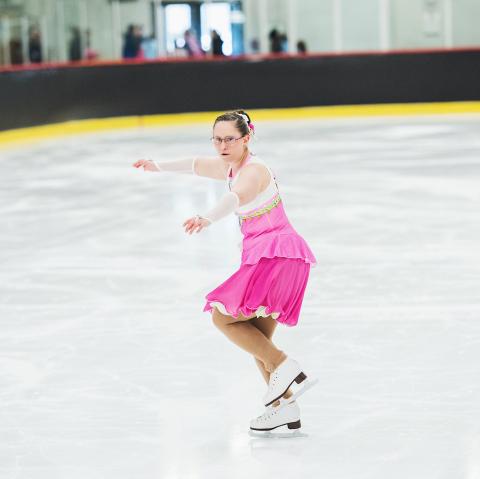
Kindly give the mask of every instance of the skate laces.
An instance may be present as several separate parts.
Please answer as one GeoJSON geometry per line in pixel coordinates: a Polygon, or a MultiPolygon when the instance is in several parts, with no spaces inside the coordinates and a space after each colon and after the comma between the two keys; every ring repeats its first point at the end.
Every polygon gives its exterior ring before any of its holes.
{"type": "Polygon", "coordinates": [[[271,382],[270,380],[268,390],[270,391],[275,388],[276,381],[278,378],[278,373],[276,372],[274,373],[273,373],[271,377],[271,382]]]}
{"type": "Polygon", "coordinates": [[[281,410],[290,406],[295,402],[295,400],[291,401],[288,399],[283,399],[278,406],[268,406],[263,414],[257,417],[257,420],[266,420],[278,413],[281,410]],[[287,404],[281,404],[285,402],[287,404]]]}
{"type": "Polygon", "coordinates": [[[275,410],[278,408],[270,406],[269,406],[265,412],[261,415],[257,417],[257,420],[267,420],[278,412],[275,410]]]}

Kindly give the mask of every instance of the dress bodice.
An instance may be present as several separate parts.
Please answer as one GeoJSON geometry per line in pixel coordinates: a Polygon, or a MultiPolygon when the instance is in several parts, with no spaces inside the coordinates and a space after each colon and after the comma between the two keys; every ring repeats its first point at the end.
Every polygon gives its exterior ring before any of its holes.
{"type": "Polygon", "coordinates": [[[266,189],[257,195],[252,201],[237,208],[235,212],[239,219],[240,229],[243,235],[242,248],[242,264],[255,264],[263,257],[269,258],[278,257],[296,258],[312,264],[316,264],[316,259],[304,239],[298,234],[290,223],[285,212],[273,171],[262,161],[262,160],[250,156],[234,177],[230,168],[227,174],[227,182],[230,189],[234,186],[245,164],[256,163],[264,165],[270,173],[270,182],[266,189]]]}
{"type": "MultiPolygon", "coordinates": [[[[238,215],[245,215],[252,212],[257,209],[262,207],[265,203],[270,201],[277,195],[279,194],[278,186],[276,182],[274,173],[265,162],[258,158],[250,156],[244,166],[251,163],[261,164],[266,167],[270,175],[270,182],[266,189],[259,193],[252,201],[237,208],[234,212],[238,215]]],[[[235,176],[232,176],[232,169],[230,168],[227,175],[227,182],[230,190],[232,189],[241,174],[242,166],[235,176]]]]}

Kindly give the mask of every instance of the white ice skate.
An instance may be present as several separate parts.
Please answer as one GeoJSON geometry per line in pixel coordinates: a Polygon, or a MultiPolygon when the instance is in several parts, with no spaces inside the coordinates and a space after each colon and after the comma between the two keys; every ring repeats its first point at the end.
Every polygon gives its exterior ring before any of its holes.
{"type": "Polygon", "coordinates": [[[288,402],[288,404],[282,404],[278,407],[268,406],[263,414],[250,422],[250,429],[254,431],[261,431],[266,432],[286,425],[289,430],[298,430],[301,426],[299,405],[295,402],[288,402]]]}
{"type": "Polygon", "coordinates": [[[300,396],[318,382],[318,380],[308,381],[298,362],[288,357],[271,373],[267,392],[264,398],[264,403],[267,407],[283,396],[285,393],[293,383],[302,384],[303,387],[292,395],[286,403],[280,404],[280,408],[284,406],[289,402],[293,401],[300,396]]]}

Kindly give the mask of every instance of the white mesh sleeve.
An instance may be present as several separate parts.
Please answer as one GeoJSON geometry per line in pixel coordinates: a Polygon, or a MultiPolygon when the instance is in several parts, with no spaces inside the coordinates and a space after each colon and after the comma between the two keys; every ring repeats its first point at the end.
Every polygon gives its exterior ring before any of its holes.
{"type": "Polygon", "coordinates": [[[152,161],[159,172],[171,172],[186,173],[195,174],[194,165],[195,167],[195,158],[185,158],[187,159],[182,159],[165,162],[152,161]]]}
{"type": "Polygon", "coordinates": [[[204,215],[201,216],[208,220],[212,223],[226,216],[234,211],[238,208],[240,202],[238,196],[235,192],[231,191],[222,197],[218,204],[212,209],[204,215]]]}

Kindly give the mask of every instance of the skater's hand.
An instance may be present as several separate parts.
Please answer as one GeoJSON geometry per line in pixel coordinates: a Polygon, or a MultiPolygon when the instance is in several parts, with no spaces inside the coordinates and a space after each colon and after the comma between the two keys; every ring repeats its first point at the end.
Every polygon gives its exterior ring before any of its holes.
{"type": "Polygon", "coordinates": [[[143,160],[139,160],[133,164],[134,167],[139,168],[143,166],[145,172],[146,171],[150,171],[155,172],[159,171],[159,169],[152,160],[145,160],[141,159],[143,160]]]}
{"type": "Polygon", "coordinates": [[[186,220],[183,224],[185,228],[185,232],[188,234],[192,234],[194,232],[198,233],[199,232],[204,228],[208,227],[211,224],[209,220],[198,216],[196,216],[186,220]]]}

